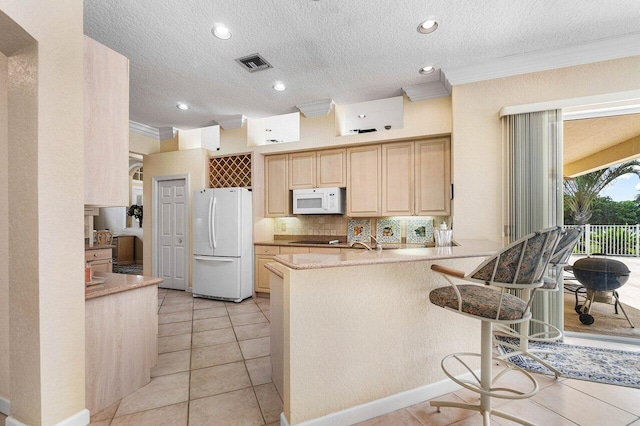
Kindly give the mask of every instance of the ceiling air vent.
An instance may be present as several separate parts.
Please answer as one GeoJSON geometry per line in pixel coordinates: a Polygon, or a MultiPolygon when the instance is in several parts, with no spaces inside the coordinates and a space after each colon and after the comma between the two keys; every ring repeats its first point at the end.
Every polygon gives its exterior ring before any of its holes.
{"type": "Polygon", "coordinates": [[[238,63],[242,65],[244,68],[250,72],[254,72],[268,69],[273,67],[262,57],[258,53],[235,59],[238,63]]]}

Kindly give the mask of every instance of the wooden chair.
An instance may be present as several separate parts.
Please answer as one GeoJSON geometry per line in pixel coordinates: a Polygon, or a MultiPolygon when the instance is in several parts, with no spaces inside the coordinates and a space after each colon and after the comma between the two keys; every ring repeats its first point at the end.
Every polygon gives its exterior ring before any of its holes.
{"type": "Polygon", "coordinates": [[[480,394],[480,405],[443,401],[431,401],[431,406],[442,407],[453,407],[478,411],[482,414],[484,426],[490,425],[491,414],[525,425],[533,425],[524,419],[493,409],[491,405],[492,398],[513,399],[529,398],[537,393],[538,385],[534,377],[529,373],[507,362],[505,364],[506,368],[494,377],[492,375],[492,361],[503,361],[493,357],[492,332],[492,324],[516,324],[526,322],[531,318],[530,303],[507,292],[513,288],[528,290],[542,286],[544,273],[557,244],[562,230],[559,226],[527,235],[506,247],[502,251],[487,260],[469,274],[438,265],[432,265],[432,270],[443,275],[451,285],[432,290],[429,296],[432,303],[452,311],[481,321],[481,354],[463,353],[450,354],[443,359],[441,365],[444,372],[451,380],[463,387],[480,394]],[[502,387],[496,384],[501,378],[511,373],[523,375],[532,387],[524,390],[502,387]],[[449,363],[456,361],[471,374],[472,379],[458,378],[451,373],[449,363]],[[480,358],[481,368],[479,378],[464,358],[480,358]],[[456,284],[457,279],[481,284],[456,284]]]}
{"type": "Polygon", "coordinates": [[[96,243],[99,245],[111,245],[113,242],[113,234],[111,231],[107,230],[101,230],[96,232],[96,243]]]}

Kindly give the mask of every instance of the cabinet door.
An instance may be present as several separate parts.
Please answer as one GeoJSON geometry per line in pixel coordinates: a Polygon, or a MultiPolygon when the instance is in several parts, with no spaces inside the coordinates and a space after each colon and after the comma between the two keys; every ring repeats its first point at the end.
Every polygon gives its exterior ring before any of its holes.
{"type": "Polygon", "coordinates": [[[412,215],[414,210],[414,153],[413,155],[414,146],[413,142],[386,144],[382,145],[382,216],[389,216],[412,215]]]}
{"type": "Polygon", "coordinates": [[[314,188],[316,185],[316,152],[304,152],[302,153],[289,154],[289,189],[293,189],[314,188]]]}
{"type": "Polygon", "coordinates": [[[290,209],[288,178],[288,154],[265,156],[265,217],[275,217],[288,216],[290,209]]]}
{"type": "Polygon", "coordinates": [[[84,187],[84,203],[89,205],[112,206],[125,206],[129,204],[129,175],[128,170],[129,140],[129,64],[127,58],[88,37],[84,37],[84,187]]]}
{"type": "Polygon", "coordinates": [[[281,255],[294,254],[302,254],[309,253],[309,247],[293,246],[282,246],[279,248],[279,252],[281,255]]]}
{"type": "Polygon", "coordinates": [[[450,215],[451,193],[450,160],[450,140],[447,138],[434,140],[415,142],[416,167],[415,171],[416,179],[416,214],[421,215],[450,215]]]}
{"type": "Polygon", "coordinates": [[[111,273],[112,271],[112,261],[113,260],[110,259],[106,260],[98,260],[90,262],[89,262],[92,268],[93,273],[97,273],[95,272],[102,273],[107,272],[111,273]]]}
{"type": "Polygon", "coordinates": [[[255,258],[255,291],[258,292],[270,293],[270,271],[265,268],[265,264],[272,262],[274,257],[273,255],[256,255],[255,258]]]}
{"type": "Polygon", "coordinates": [[[381,216],[381,180],[380,176],[381,160],[381,145],[369,146],[347,149],[347,215],[355,217],[381,216]]]}
{"type": "Polygon", "coordinates": [[[316,187],[346,187],[346,164],[345,160],[346,156],[346,149],[335,149],[331,150],[318,151],[316,154],[317,161],[316,182],[316,187]]]}

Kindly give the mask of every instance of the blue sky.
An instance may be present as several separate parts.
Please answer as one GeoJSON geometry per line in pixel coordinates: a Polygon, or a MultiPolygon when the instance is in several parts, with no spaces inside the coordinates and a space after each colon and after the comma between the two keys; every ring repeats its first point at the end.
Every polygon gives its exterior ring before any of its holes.
{"type": "Polygon", "coordinates": [[[640,180],[636,174],[627,174],[615,180],[598,195],[603,196],[609,196],[612,200],[617,201],[634,200],[640,188],[640,180]]]}

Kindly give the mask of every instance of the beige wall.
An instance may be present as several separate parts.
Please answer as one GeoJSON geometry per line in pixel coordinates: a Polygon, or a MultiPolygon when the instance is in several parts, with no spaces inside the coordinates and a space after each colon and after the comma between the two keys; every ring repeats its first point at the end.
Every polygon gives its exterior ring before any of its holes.
{"type": "Polygon", "coordinates": [[[301,115],[300,124],[300,142],[273,144],[247,148],[247,127],[228,131],[221,130],[221,138],[220,151],[215,151],[214,156],[252,151],[262,153],[271,153],[285,151],[325,148],[338,145],[357,144],[392,140],[413,139],[446,134],[450,133],[452,128],[451,113],[451,98],[442,98],[416,102],[410,102],[405,96],[404,101],[404,128],[380,132],[353,135],[344,137],[338,136],[335,121],[335,108],[327,115],[309,118],[301,115]]]}
{"type": "Polygon", "coordinates": [[[9,58],[9,90],[9,129],[8,168],[10,320],[10,382],[11,416],[28,425],[56,424],[84,409],[84,305],[83,266],[83,97],[82,93],[83,67],[83,16],[82,3],[71,0],[52,2],[44,0],[0,0],[0,10],[19,24],[38,43],[9,58]]]}
{"type": "Polygon", "coordinates": [[[9,253],[8,238],[8,152],[7,95],[7,58],[0,53],[0,324],[5,325],[0,327],[0,347],[4,348],[0,352],[0,398],[10,400],[9,387],[10,380],[9,369],[9,275],[8,269],[9,265],[8,258],[9,253]]]}
{"type": "Polygon", "coordinates": [[[161,152],[160,151],[160,141],[156,139],[135,133],[130,131],[129,134],[129,152],[138,154],[147,155],[161,152]]]}
{"type": "Polygon", "coordinates": [[[455,194],[453,219],[455,235],[460,238],[488,238],[500,242],[503,234],[504,189],[503,182],[504,166],[502,132],[499,112],[503,107],[640,89],[640,56],[602,62],[458,86],[454,86],[452,95],[453,129],[452,151],[453,179],[455,194]]]}
{"type": "MultiPolygon", "coordinates": [[[[192,149],[190,150],[178,151],[155,154],[145,156],[143,160],[144,168],[144,188],[143,188],[145,211],[143,223],[144,242],[143,255],[144,275],[152,275],[152,263],[153,249],[152,230],[154,225],[152,212],[153,208],[152,194],[153,190],[153,177],[188,174],[189,198],[191,200],[193,191],[206,188],[207,170],[207,151],[203,149],[192,149]]],[[[193,252],[191,237],[190,241],[189,254],[189,269],[191,278],[191,256],[193,252]]],[[[189,206],[189,235],[191,235],[191,201],[189,206]]]]}
{"type": "MultiPolygon", "coordinates": [[[[347,267],[295,270],[284,268],[283,304],[286,308],[283,320],[284,360],[283,411],[290,425],[296,424],[447,379],[440,367],[440,361],[445,355],[455,352],[479,352],[480,338],[480,321],[448,311],[429,303],[429,290],[447,285],[445,278],[430,270],[431,262],[416,262],[362,265],[347,267]]],[[[469,272],[481,262],[483,258],[441,259],[437,264],[469,272]]],[[[466,373],[454,365],[454,374],[466,373]]]]}

